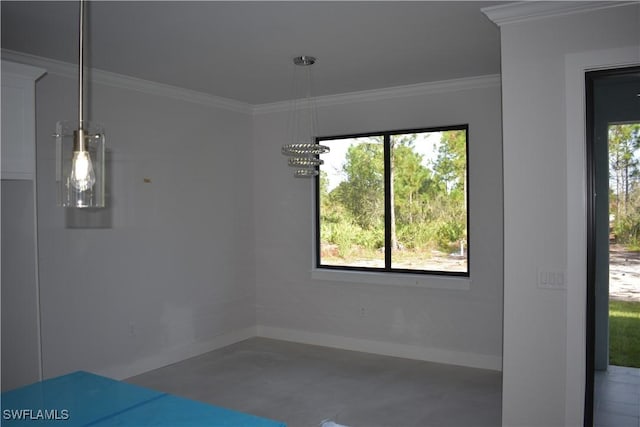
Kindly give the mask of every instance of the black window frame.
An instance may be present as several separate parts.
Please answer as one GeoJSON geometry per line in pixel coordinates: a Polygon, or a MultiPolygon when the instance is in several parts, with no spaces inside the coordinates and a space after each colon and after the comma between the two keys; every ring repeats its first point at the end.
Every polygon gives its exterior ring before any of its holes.
{"type": "Polygon", "coordinates": [[[371,137],[383,137],[384,167],[384,201],[385,209],[384,213],[385,245],[385,267],[338,266],[321,264],[321,235],[320,212],[320,174],[316,175],[314,184],[315,198],[315,268],[326,270],[372,272],[415,274],[431,276],[445,276],[469,278],[471,269],[470,205],[469,200],[470,189],[469,170],[469,125],[465,124],[453,125],[423,128],[418,128],[373,132],[339,135],[316,137],[315,142],[320,145],[324,141],[343,139],[371,137]],[[391,157],[390,152],[390,141],[392,136],[406,134],[450,131],[465,130],[465,167],[466,190],[465,194],[466,210],[467,254],[467,267],[465,272],[436,270],[424,270],[397,268],[391,267],[391,261],[392,249],[390,244],[391,238],[390,215],[390,188],[391,183],[390,168],[391,157]]]}

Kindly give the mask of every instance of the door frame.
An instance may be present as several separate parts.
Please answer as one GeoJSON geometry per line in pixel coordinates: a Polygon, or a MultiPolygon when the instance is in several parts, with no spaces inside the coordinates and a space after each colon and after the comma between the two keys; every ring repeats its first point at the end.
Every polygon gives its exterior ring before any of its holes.
{"type": "Polygon", "coordinates": [[[622,67],[592,71],[585,71],[585,143],[586,165],[586,220],[587,224],[586,235],[587,250],[586,257],[586,335],[585,362],[586,366],[585,379],[584,426],[593,426],[594,416],[594,395],[595,387],[594,380],[595,358],[596,302],[596,230],[597,226],[596,217],[596,190],[595,118],[594,84],[596,80],[603,79],[640,72],[640,66],[631,65],[622,67]]]}

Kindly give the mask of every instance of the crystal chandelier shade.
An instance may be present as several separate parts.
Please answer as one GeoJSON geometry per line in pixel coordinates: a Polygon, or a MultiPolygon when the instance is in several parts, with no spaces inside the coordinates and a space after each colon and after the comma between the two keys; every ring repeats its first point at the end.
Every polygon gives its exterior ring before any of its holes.
{"type": "Polygon", "coordinates": [[[282,146],[281,153],[289,157],[288,166],[295,168],[294,176],[299,178],[312,177],[318,175],[318,166],[324,163],[318,156],[329,151],[329,147],[315,143],[317,127],[317,117],[315,105],[311,93],[313,82],[312,65],[316,62],[316,58],[309,56],[300,56],[293,59],[295,66],[293,80],[293,97],[289,132],[292,142],[282,146]]]}

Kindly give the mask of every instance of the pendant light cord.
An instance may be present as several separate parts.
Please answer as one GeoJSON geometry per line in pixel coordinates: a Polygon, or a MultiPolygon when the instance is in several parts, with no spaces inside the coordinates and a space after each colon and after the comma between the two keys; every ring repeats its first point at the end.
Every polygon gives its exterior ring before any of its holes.
{"type": "Polygon", "coordinates": [[[84,0],[80,0],[79,21],[79,83],[78,81],[79,88],[78,92],[79,94],[79,98],[78,125],[81,130],[83,127],[83,87],[84,77],[83,79],[84,71],[84,51],[83,47],[84,43],[84,0]]]}

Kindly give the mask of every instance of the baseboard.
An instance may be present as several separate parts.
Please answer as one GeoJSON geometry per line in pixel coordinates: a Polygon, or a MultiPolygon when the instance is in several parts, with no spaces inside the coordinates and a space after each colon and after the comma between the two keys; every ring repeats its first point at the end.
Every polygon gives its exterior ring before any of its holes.
{"type": "Polygon", "coordinates": [[[114,379],[121,380],[172,364],[193,357],[257,336],[257,328],[254,326],[230,332],[216,337],[208,341],[173,347],[168,349],[160,354],[137,360],[131,364],[115,366],[94,372],[97,374],[106,376],[114,379]]]}
{"type": "Polygon", "coordinates": [[[425,361],[498,371],[502,371],[502,358],[497,356],[430,348],[419,346],[352,338],[328,334],[258,325],[256,334],[261,337],[343,349],[425,361]]]}
{"type": "Polygon", "coordinates": [[[227,333],[216,337],[208,341],[173,347],[159,354],[137,360],[130,364],[114,366],[94,371],[97,374],[120,380],[134,376],[197,356],[256,336],[261,337],[301,343],[390,356],[490,370],[501,371],[502,361],[501,357],[496,356],[430,348],[419,346],[345,337],[335,335],[259,325],[227,333]]]}

